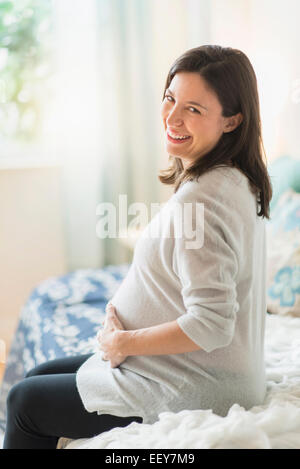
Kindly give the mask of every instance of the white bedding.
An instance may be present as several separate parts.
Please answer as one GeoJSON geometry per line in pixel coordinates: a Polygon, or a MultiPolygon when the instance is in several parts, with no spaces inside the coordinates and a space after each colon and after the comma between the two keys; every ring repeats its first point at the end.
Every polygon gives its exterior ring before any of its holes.
{"type": "Polygon", "coordinates": [[[300,318],[273,316],[267,315],[266,340],[266,361],[268,385],[268,391],[264,405],[255,407],[248,411],[236,404],[231,408],[227,416],[222,418],[214,414],[209,410],[183,411],[176,414],[168,412],[160,414],[158,421],[152,425],[133,423],[125,428],[117,428],[89,439],[71,440],[60,439],[59,448],[72,449],[123,449],[142,448],[221,449],[300,449],[300,318]]]}

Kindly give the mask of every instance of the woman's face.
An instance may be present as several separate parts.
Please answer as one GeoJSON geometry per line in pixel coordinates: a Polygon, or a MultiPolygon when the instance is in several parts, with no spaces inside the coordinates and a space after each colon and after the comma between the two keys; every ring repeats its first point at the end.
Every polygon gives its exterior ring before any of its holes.
{"type": "Polygon", "coordinates": [[[166,91],[161,111],[165,132],[167,154],[180,158],[185,168],[212,149],[216,145],[223,133],[233,130],[240,121],[238,115],[228,118],[222,117],[222,107],[216,95],[208,86],[203,78],[198,73],[184,72],[180,72],[175,75],[166,91]]]}

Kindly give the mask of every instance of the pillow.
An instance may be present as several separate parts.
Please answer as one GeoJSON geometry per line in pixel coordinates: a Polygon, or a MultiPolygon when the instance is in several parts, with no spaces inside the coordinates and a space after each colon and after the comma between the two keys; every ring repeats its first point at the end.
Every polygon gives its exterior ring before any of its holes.
{"type": "Polygon", "coordinates": [[[267,311],[274,314],[295,316],[300,318],[300,194],[291,189],[289,189],[282,194],[271,215],[271,219],[267,221],[266,229],[267,237],[267,311]]]}
{"type": "Polygon", "coordinates": [[[273,189],[273,194],[272,199],[270,204],[271,214],[275,207],[279,199],[283,193],[287,190],[291,188],[296,192],[300,192],[300,159],[296,159],[289,156],[281,156],[273,161],[268,168],[268,173],[269,173],[273,189]]]}

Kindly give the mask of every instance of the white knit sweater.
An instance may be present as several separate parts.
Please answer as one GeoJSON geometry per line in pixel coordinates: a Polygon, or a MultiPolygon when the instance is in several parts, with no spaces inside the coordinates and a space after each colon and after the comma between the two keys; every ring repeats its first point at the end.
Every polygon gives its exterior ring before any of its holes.
{"type": "Polygon", "coordinates": [[[148,225],[136,244],[132,263],[127,275],[111,300],[125,329],[130,330],[148,327],[175,320],[183,330],[201,349],[197,351],[179,354],[144,356],[130,356],[117,368],[111,368],[109,361],[102,361],[100,353],[96,353],[83,364],[77,374],[77,386],[86,411],[123,416],[142,416],[144,423],[152,423],[158,420],[159,413],[167,411],[178,412],[185,409],[211,409],[217,414],[225,416],[232,405],[237,403],[246,408],[261,404],[265,397],[266,387],[264,356],[264,339],[266,304],[266,256],[265,223],[257,214],[256,198],[250,189],[248,180],[237,168],[216,168],[201,176],[198,181],[186,182],[170,199],[148,225]],[[182,236],[176,231],[181,222],[178,206],[183,207],[190,203],[193,208],[193,221],[197,226],[194,248],[188,248],[189,235],[182,229],[182,236]],[[203,223],[195,210],[201,203],[204,208],[204,241],[202,246],[195,248],[201,238],[203,223]],[[154,238],[153,233],[160,234],[154,238]]]}

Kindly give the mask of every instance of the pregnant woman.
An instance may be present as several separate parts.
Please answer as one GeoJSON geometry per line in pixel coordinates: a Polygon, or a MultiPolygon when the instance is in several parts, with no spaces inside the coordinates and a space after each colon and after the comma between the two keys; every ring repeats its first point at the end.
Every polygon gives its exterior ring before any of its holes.
{"type": "Polygon", "coordinates": [[[210,409],[224,417],[235,402],[247,409],[263,402],[266,390],[264,355],[264,339],[266,304],[265,265],[266,261],[265,218],[269,218],[269,206],[272,190],[263,155],[258,94],[255,73],[247,57],[239,50],[209,45],[189,50],[175,61],[167,77],[161,112],[165,135],[165,143],[170,165],[159,176],[161,182],[173,185],[174,193],[158,214],[151,220],[136,244],[132,263],[127,275],[107,306],[104,326],[98,333],[99,351],[91,355],[58,359],[38,366],[10,391],[7,402],[7,426],[3,448],[55,448],[59,437],[88,438],[117,426],[125,426],[134,421],[153,424],[164,411],[178,412],[185,409],[210,409]],[[200,242],[193,242],[184,228],[192,224],[200,242]],[[188,213],[183,210],[187,205],[193,208],[188,213]],[[181,216],[190,213],[189,219],[181,216]]]}

